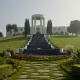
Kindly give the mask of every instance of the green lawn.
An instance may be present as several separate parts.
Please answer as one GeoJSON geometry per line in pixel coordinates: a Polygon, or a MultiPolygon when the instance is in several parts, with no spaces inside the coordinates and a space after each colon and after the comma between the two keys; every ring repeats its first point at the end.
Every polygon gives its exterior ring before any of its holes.
{"type": "Polygon", "coordinates": [[[0,37],[0,41],[5,40],[7,40],[17,38],[23,36],[23,35],[19,36],[10,36],[4,37],[0,37]]]}
{"type": "Polygon", "coordinates": [[[75,52],[77,49],[80,49],[80,37],[73,36],[69,36],[57,35],[51,35],[53,36],[49,37],[49,39],[51,42],[52,43],[56,45],[61,48],[63,48],[67,45],[69,44],[73,45],[74,49],[75,52]]]}
{"type": "Polygon", "coordinates": [[[9,48],[14,49],[12,50],[16,50],[16,48],[20,48],[21,47],[26,43],[27,43],[28,40],[23,36],[15,36],[11,37],[8,37],[0,38],[0,52],[2,52],[9,48]]]}

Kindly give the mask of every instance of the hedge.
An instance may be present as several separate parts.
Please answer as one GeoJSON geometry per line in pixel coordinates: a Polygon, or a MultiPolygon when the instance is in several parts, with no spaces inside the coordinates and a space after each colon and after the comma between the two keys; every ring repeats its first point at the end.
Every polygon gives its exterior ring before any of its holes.
{"type": "Polygon", "coordinates": [[[70,56],[65,55],[64,57],[64,55],[60,55],[56,56],[57,55],[53,56],[55,55],[51,56],[35,56],[24,54],[15,54],[14,58],[19,59],[31,60],[34,61],[32,60],[36,61],[39,60],[37,61],[45,60],[49,60],[47,61],[51,60],[55,60],[66,59],[70,57],[70,56]]]}
{"type": "Polygon", "coordinates": [[[10,75],[11,75],[12,71],[12,65],[4,64],[6,65],[0,65],[0,80],[1,80],[6,77],[10,75]]]}
{"type": "Polygon", "coordinates": [[[73,76],[79,77],[80,79],[80,64],[74,64],[72,67],[72,72],[73,76]]]}

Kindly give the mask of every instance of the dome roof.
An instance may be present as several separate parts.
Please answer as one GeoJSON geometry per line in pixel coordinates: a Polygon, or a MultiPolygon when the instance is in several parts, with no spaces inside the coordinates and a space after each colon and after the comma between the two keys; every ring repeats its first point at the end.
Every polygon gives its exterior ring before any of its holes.
{"type": "Polygon", "coordinates": [[[32,15],[32,17],[43,17],[43,15],[41,14],[36,14],[32,15]]]}

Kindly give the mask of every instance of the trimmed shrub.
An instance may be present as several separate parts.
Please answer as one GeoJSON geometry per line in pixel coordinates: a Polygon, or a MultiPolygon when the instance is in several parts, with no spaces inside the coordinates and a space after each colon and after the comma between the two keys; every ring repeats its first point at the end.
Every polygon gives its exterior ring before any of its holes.
{"type": "Polygon", "coordinates": [[[4,58],[0,57],[0,65],[7,63],[6,62],[4,58]]]}
{"type": "Polygon", "coordinates": [[[21,65],[19,61],[18,60],[14,60],[10,58],[9,57],[6,61],[7,64],[11,64],[13,69],[16,69],[21,65]]]}
{"type": "Polygon", "coordinates": [[[0,80],[1,80],[6,77],[12,74],[12,66],[10,65],[5,64],[7,65],[0,65],[0,80]]]}
{"type": "Polygon", "coordinates": [[[62,61],[60,64],[61,68],[68,73],[71,74],[71,68],[73,64],[73,60],[65,60],[67,61],[62,61]]]}
{"type": "Polygon", "coordinates": [[[80,78],[80,64],[74,64],[72,67],[72,72],[73,76],[75,76],[79,78],[80,78]]]}
{"type": "Polygon", "coordinates": [[[15,54],[15,51],[12,49],[10,49],[11,56],[12,58],[15,54]]]}
{"type": "Polygon", "coordinates": [[[15,51],[12,49],[8,48],[7,51],[11,53],[11,57],[13,57],[15,55],[15,51]]]}
{"type": "Polygon", "coordinates": [[[14,58],[19,59],[34,60],[35,61],[36,60],[40,61],[41,60],[49,60],[47,61],[52,60],[57,60],[69,58],[71,56],[64,55],[66,56],[61,55],[57,56],[33,56],[25,54],[16,54],[14,57],[14,58]]]}

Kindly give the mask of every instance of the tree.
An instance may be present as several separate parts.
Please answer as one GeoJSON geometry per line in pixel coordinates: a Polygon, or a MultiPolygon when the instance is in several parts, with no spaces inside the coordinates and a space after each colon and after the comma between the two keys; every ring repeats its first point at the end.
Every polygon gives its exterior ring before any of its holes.
{"type": "Polygon", "coordinates": [[[3,35],[1,31],[0,33],[0,37],[3,37],[3,35]]]}
{"type": "Polygon", "coordinates": [[[49,34],[49,20],[47,23],[47,34],[49,34]]]}
{"type": "Polygon", "coordinates": [[[30,34],[30,27],[29,18],[28,21],[28,34],[30,34]]]}
{"type": "Polygon", "coordinates": [[[27,20],[26,18],[25,23],[24,30],[25,38],[26,36],[28,33],[27,34],[28,30],[27,27],[28,23],[27,25],[27,20]]]}
{"type": "Polygon", "coordinates": [[[73,22],[72,20],[68,29],[68,32],[75,33],[76,33],[80,32],[80,21],[78,20],[74,20],[73,22]]]}
{"type": "Polygon", "coordinates": [[[19,31],[18,30],[17,26],[18,25],[14,24],[13,23],[12,28],[14,31],[15,32],[19,31]]]}
{"type": "Polygon", "coordinates": [[[6,27],[7,32],[8,32],[12,29],[12,25],[11,24],[7,24],[6,27]]]}
{"type": "Polygon", "coordinates": [[[52,34],[52,21],[50,20],[48,20],[47,25],[47,34],[50,35],[52,34]]]}
{"type": "Polygon", "coordinates": [[[28,36],[30,33],[30,28],[29,19],[25,19],[25,23],[24,30],[25,38],[27,34],[28,36]]]}
{"type": "MultiPolygon", "coordinates": [[[[8,32],[13,29],[14,33],[17,32],[18,30],[17,25],[16,24],[10,25],[12,24],[7,24],[6,26],[7,32],[8,32]]],[[[15,35],[16,34],[14,34],[14,35],[15,35]]]]}
{"type": "Polygon", "coordinates": [[[50,27],[50,36],[52,33],[52,21],[50,19],[50,25],[49,23],[50,27]]]}

